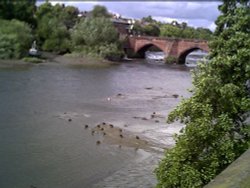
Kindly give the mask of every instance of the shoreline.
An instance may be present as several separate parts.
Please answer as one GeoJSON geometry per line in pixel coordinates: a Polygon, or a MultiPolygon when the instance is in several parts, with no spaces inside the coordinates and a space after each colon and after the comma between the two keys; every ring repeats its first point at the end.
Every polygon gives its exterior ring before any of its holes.
{"type": "Polygon", "coordinates": [[[37,59],[42,61],[38,63],[28,62],[23,59],[30,57],[26,57],[22,59],[0,59],[0,68],[9,68],[34,66],[45,65],[63,65],[70,66],[78,68],[83,67],[104,68],[109,67],[114,65],[118,65],[121,63],[119,62],[115,62],[96,57],[84,56],[79,56],[72,54],[59,55],[47,52],[43,52],[43,54],[42,58],[37,59]]]}

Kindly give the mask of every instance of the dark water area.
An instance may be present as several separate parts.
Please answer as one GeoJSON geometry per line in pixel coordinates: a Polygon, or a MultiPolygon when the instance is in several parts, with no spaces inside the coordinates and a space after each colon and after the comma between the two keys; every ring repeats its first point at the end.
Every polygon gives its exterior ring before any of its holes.
{"type": "MultiPolygon", "coordinates": [[[[190,71],[185,66],[175,65],[155,65],[142,62],[131,62],[106,68],[89,68],[69,65],[51,64],[18,67],[0,68],[0,188],[28,188],[32,186],[39,188],[74,188],[91,187],[97,184],[102,188],[104,180],[124,168],[139,161],[149,155],[146,151],[140,150],[136,151],[128,147],[120,148],[115,145],[102,144],[97,146],[95,141],[103,139],[100,135],[92,135],[90,131],[84,128],[86,123],[91,128],[100,122],[107,121],[121,126],[125,123],[130,124],[129,130],[138,132],[151,139],[163,138],[163,142],[167,142],[164,138],[165,133],[173,128],[167,126],[164,119],[158,126],[159,130],[143,122],[135,122],[132,116],[152,113],[152,111],[159,111],[165,115],[178,103],[180,99],[167,98],[153,99],[167,94],[170,96],[175,93],[184,97],[189,95],[186,90],[191,87],[191,80],[190,71]],[[121,99],[116,97],[119,92],[126,97],[121,99]],[[147,90],[147,86],[154,89],[147,90]]],[[[146,185],[150,188],[155,181],[153,173],[147,179],[153,179],[146,185]]],[[[143,168],[135,169],[143,178],[143,168]]],[[[125,180],[119,181],[117,177],[118,184],[123,185],[125,180]]],[[[126,172],[121,174],[126,177],[126,172]]]]}

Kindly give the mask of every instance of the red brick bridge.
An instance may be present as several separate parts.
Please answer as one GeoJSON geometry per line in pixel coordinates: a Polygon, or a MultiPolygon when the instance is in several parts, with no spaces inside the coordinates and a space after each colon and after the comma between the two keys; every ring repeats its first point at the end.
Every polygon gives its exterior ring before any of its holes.
{"type": "Polygon", "coordinates": [[[135,53],[137,54],[141,57],[145,57],[145,53],[150,47],[154,46],[158,48],[164,52],[166,56],[166,57],[171,56],[177,58],[178,63],[185,63],[185,59],[188,54],[195,50],[199,49],[204,51],[209,52],[208,42],[206,40],[190,39],[180,39],[160,37],[138,36],[132,36],[128,37],[128,43],[127,50],[131,50],[135,53]]]}

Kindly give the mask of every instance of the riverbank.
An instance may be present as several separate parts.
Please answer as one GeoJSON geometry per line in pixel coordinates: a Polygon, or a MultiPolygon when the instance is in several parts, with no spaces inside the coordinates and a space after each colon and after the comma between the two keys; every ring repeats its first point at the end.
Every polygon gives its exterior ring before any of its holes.
{"type": "Polygon", "coordinates": [[[87,68],[106,68],[115,65],[119,64],[119,62],[114,62],[103,59],[98,57],[94,57],[86,56],[75,54],[70,54],[60,55],[52,53],[47,52],[43,52],[41,57],[39,58],[25,57],[27,58],[20,59],[0,60],[0,68],[9,68],[24,67],[49,64],[58,64],[75,67],[76,68],[86,67],[87,68]]]}

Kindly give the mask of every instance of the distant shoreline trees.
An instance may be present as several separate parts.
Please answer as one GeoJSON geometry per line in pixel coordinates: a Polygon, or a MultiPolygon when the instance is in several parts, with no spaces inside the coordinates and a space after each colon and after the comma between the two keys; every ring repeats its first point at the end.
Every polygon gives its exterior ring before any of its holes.
{"type": "Polygon", "coordinates": [[[200,27],[196,28],[188,26],[188,24],[184,22],[180,23],[176,21],[172,21],[171,23],[164,23],[157,21],[152,18],[152,16],[147,16],[149,17],[144,17],[139,21],[136,22],[134,27],[134,31],[138,34],[142,35],[157,36],[167,37],[180,38],[200,39],[209,40],[212,38],[213,33],[209,29],[200,27]]]}
{"type": "MultiPolygon", "coordinates": [[[[27,35],[31,36],[32,40],[27,40],[25,43],[29,43],[29,45],[22,45],[20,40],[16,40],[16,46],[21,46],[25,49],[22,49],[20,55],[7,55],[5,56],[15,58],[25,56],[24,50],[28,52],[29,46],[31,46],[33,40],[36,40],[40,50],[62,54],[77,51],[79,52],[80,47],[79,43],[81,43],[82,53],[86,53],[91,54],[95,53],[103,57],[109,57],[115,54],[118,56],[122,54],[122,46],[115,28],[110,19],[112,16],[104,6],[97,5],[89,12],[87,17],[79,17],[80,10],[73,6],[66,6],[63,4],[52,5],[49,1],[47,1],[36,8],[36,0],[27,1],[25,0],[15,0],[11,1],[7,0],[3,0],[0,4],[0,19],[7,20],[2,22],[4,23],[10,22],[10,27],[16,27],[12,24],[16,24],[19,22],[25,22],[18,32],[22,32],[25,30],[27,35]],[[77,32],[85,35],[81,36],[79,41],[76,41],[77,32]],[[14,19],[19,20],[14,23],[10,21],[14,19]],[[111,43],[109,42],[115,38],[115,40],[111,43]],[[85,23],[91,24],[87,26],[85,23]],[[84,28],[80,27],[84,24],[84,28]]],[[[200,28],[195,29],[188,26],[184,23],[180,24],[176,22],[176,24],[164,24],[155,20],[150,16],[144,18],[140,21],[135,22],[132,33],[151,36],[162,36],[183,38],[195,38],[210,39],[212,33],[208,29],[200,28]]],[[[8,44],[10,39],[7,35],[17,35],[17,31],[9,29],[14,33],[2,32],[2,40],[0,43],[1,51],[14,51],[6,48],[12,48],[8,44]]],[[[4,24],[0,26],[0,32],[4,30],[4,24]]]]}

